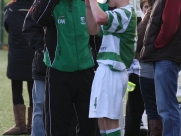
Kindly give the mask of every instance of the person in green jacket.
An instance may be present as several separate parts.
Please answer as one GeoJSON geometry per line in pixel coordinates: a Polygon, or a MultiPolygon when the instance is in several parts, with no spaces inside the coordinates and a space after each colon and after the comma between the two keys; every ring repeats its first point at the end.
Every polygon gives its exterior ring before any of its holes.
{"type": "Polygon", "coordinates": [[[94,75],[93,67],[94,63],[89,44],[89,36],[86,23],[85,16],[86,10],[85,3],[81,0],[36,0],[32,6],[29,12],[30,15],[36,23],[45,28],[45,41],[46,47],[44,57],[44,61],[47,67],[46,84],[45,100],[44,113],[44,120],[45,130],[46,136],[69,136],[68,131],[70,127],[73,113],[75,108],[77,116],[79,127],[76,135],[83,136],[95,136],[97,127],[97,120],[88,118],[91,87],[94,75]]]}

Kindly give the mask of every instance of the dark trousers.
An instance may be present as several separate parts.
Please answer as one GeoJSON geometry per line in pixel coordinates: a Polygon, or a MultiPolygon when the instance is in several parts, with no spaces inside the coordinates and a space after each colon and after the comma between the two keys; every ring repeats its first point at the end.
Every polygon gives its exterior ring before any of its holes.
{"type": "MultiPolygon", "coordinates": [[[[13,105],[24,104],[23,93],[22,95],[23,89],[23,81],[19,80],[11,80],[12,89],[12,93],[13,105]]],[[[31,81],[27,81],[27,88],[29,96],[29,106],[32,107],[33,107],[32,98],[32,94],[33,82],[34,84],[33,80],[31,81]]]]}
{"type": "Polygon", "coordinates": [[[142,115],[144,111],[144,105],[141,93],[139,81],[139,76],[135,74],[130,74],[129,77],[129,81],[134,82],[132,83],[136,84],[135,90],[133,92],[129,92],[128,94],[128,98],[126,106],[126,111],[125,128],[125,136],[139,136],[140,134],[140,124],[142,117],[142,115]]]}
{"type": "Polygon", "coordinates": [[[74,110],[74,111],[72,115],[71,126],[70,124],[69,132],[69,136],[77,136],[77,132],[79,131],[79,128],[77,116],[75,109],[74,110]]]}
{"type": "Polygon", "coordinates": [[[46,136],[69,136],[69,130],[71,125],[73,112],[74,112],[74,107],[72,106],[75,106],[76,111],[78,120],[79,128],[80,129],[78,133],[79,136],[96,136],[97,123],[97,119],[92,119],[88,118],[91,88],[94,75],[94,73],[93,69],[89,69],[80,71],[72,72],[62,72],[58,70],[50,68],[49,69],[48,67],[46,80],[45,107],[44,122],[45,126],[46,136]]]}
{"type": "Polygon", "coordinates": [[[140,77],[140,84],[143,98],[145,105],[146,112],[149,120],[161,120],[161,118],[158,113],[157,108],[156,100],[155,89],[154,79],[144,78],[146,77],[140,77]]]}

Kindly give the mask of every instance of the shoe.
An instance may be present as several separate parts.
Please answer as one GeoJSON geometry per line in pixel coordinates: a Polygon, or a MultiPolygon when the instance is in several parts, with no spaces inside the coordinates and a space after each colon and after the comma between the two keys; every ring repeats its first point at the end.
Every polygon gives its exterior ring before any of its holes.
{"type": "Polygon", "coordinates": [[[25,120],[25,112],[26,108],[25,105],[21,104],[19,105],[17,105],[13,106],[14,115],[15,121],[15,126],[4,132],[3,135],[14,135],[27,134],[27,130],[25,120]]]}

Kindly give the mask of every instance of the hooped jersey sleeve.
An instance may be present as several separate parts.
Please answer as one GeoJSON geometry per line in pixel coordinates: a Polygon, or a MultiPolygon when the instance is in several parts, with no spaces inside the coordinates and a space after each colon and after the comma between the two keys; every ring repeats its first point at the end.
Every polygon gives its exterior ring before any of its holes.
{"type": "MultiPolygon", "coordinates": [[[[112,33],[124,33],[126,31],[129,24],[132,16],[132,12],[133,8],[118,8],[112,11],[106,11],[106,12],[108,16],[109,20],[107,25],[103,25],[101,26],[104,32],[105,31],[112,33]]],[[[132,5],[127,5],[130,6],[132,5]]]]}

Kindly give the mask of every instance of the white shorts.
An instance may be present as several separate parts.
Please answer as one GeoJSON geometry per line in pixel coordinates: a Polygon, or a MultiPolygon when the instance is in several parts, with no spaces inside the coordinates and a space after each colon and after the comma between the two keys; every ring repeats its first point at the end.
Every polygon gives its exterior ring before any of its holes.
{"type": "Polygon", "coordinates": [[[122,98],[123,98],[127,87],[128,79],[128,75],[126,70],[120,72],[116,71],[111,71],[109,67],[109,66],[101,64],[100,64],[96,71],[92,86],[91,96],[90,101],[89,114],[89,118],[101,118],[106,117],[112,119],[120,119],[121,113],[122,98]]]}

